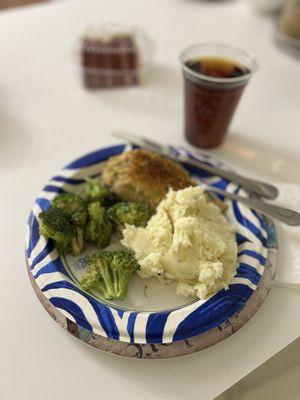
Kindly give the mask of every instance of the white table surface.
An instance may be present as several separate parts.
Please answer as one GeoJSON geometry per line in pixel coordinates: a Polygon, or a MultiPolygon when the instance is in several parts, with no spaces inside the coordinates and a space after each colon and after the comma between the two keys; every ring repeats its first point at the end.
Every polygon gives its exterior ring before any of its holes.
{"type": "Polygon", "coordinates": [[[46,180],[66,162],[90,150],[116,142],[110,135],[110,131],[121,128],[148,135],[166,142],[183,143],[181,80],[178,63],[178,54],[186,45],[201,41],[222,41],[249,48],[257,54],[261,67],[246,91],[231,129],[231,134],[224,146],[214,152],[240,169],[256,176],[299,183],[300,63],[280,51],[273,42],[274,26],[272,19],[251,14],[243,4],[234,1],[214,2],[190,0],[69,0],[0,13],[0,220],[2,269],[0,289],[1,314],[0,391],[2,400],[71,399],[121,398],[125,400],[146,399],[212,399],[257,367],[300,335],[299,291],[275,287],[261,309],[247,325],[227,340],[198,354],[179,359],[159,361],[144,361],[121,359],[85,346],[65,333],[47,314],[36,299],[27,277],[24,259],[24,242],[25,222],[32,203],[46,180]],[[89,93],[82,88],[73,63],[74,44],[81,31],[90,23],[122,22],[143,26],[157,44],[150,83],[145,88],[110,92],[89,93]]]}

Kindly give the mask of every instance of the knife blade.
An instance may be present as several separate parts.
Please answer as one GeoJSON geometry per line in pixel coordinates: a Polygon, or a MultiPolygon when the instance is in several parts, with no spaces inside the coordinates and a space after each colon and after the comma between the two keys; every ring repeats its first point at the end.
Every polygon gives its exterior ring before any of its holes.
{"type": "Polygon", "coordinates": [[[273,185],[240,175],[234,172],[222,169],[216,166],[212,166],[202,161],[190,158],[182,154],[176,154],[171,150],[170,146],[161,144],[145,137],[135,135],[130,133],[117,131],[119,132],[113,132],[114,136],[122,139],[130,143],[155,152],[179,162],[197,167],[212,174],[226,179],[239,185],[250,194],[254,194],[269,199],[275,199],[278,195],[278,189],[273,185]]]}

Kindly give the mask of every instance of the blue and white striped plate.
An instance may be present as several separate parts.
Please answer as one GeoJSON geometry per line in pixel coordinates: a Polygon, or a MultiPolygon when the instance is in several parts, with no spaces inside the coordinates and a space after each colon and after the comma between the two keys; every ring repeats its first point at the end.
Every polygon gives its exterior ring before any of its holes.
{"type": "MultiPolygon", "coordinates": [[[[134,343],[168,343],[189,338],[208,331],[220,325],[243,307],[256,288],[264,271],[266,260],[268,240],[264,218],[254,211],[234,201],[229,202],[228,218],[237,225],[238,259],[238,266],[236,274],[229,285],[229,289],[220,291],[205,301],[196,300],[180,307],[169,308],[161,311],[142,311],[129,309],[102,301],[98,298],[83,291],[70,271],[65,258],[60,257],[51,241],[46,241],[40,234],[39,229],[38,214],[49,207],[54,197],[59,193],[71,192],[78,193],[84,184],[85,178],[99,175],[104,162],[110,157],[131,149],[129,146],[119,145],[101,149],[86,155],[69,164],[50,180],[36,200],[28,220],[28,230],[26,238],[26,254],[29,267],[36,283],[46,298],[66,317],[92,332],[108,338],[134,343]]],[[[235,193],[246,195],[238,186],[218,177],[210,175],[199,169],[193,167],[188,170],[193,177],[213,186],[235,193]]],[[[216,165],[214,160],[194,154],[184,152],[187,156],[216,165]]],[[[171,147],[174,152],[183,152],[183,149],[171,147]]]]}

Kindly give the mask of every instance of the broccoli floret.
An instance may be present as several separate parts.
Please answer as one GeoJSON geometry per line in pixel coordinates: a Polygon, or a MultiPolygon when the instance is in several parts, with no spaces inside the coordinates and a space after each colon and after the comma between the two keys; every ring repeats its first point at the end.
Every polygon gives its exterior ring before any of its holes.
{"type": "Polygon", "coordinates": [[[139,269],[139,265],[132,254],[122,251],[114,251],[112,252],[103,250],[95,254],[89,258],[87,272],[81,281],[81,285],[86,291],[93,289],[98,290],[105,299],[125,299],[127,292],[129,279],[131,275],[139,269]]]}
{"type": "Polygon", "coordinates": [[[124,228],[125,224],[128,224],[138,226],[145,226],[153,213],[153,211],[147,203],[141,202],[120,202],[109,208],[107,214],[109,218],[113,221],[119,231],[120,231],[124,228]]]}
{"type": "Polygon", "coordinates": [[[69,193],[65,194],[61,194],[55,197],[52,204],[53,207],[63,209],[71,217],[71,221],[74,225],[82,228],[86,225],[87,221],[87,208],[85,202],[78,196],[74,194],[69,193]]]}
{"type": "Polygon", "coordinates": [[[83,194],[82,195],[84,199],[88,202],[99,201],[104,207],[108,207],[112,205],[116,202],[116,198],[114,194],[109,188],[102,184],[101,184],[99,180],[95,179],[88,179],[90,178],[86,179],[86,183],[83,194]]]}
{"type": "Polygon", "coordinates": [[[88,205],[88,217],[89,215],[88,221],[85,232],[86,239],[90,242],[101,248],[109,245],[111,236],[112,235],[113,227],[111,222],[106,215],[106,211],[99,201],[95,201],[88,205]]]}
{"type": "Polygon", "coordinates": [[[91,262],[91,259],[96,256],[95,255],[91,257],[90,257],[88,262],[86,274],[81,278],[80,284],[84,290],[89,291],[93,289],[97,289],[97,288],[100,284],[101,276],[96,262],[91,262]]]}
{"type": "Polygon", "coordinates": [[[84,237],[82,228],[76,228],[71,222],[70,215],[60,208],[51,207],[43,212],[39,213],[40,228],[40,232],[45,238],[53,240],[57,249],[61,254],[70,253],[75,255],[79,254],[83,251],[84,245],[84,237]]]}

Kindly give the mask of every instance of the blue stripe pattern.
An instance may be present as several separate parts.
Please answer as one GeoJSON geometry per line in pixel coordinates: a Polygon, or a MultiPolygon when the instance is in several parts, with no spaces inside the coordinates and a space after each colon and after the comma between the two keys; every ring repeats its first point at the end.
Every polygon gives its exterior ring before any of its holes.
{"type": "Polygon", "coordinates": [[[63,188],[57,187],[52,185],[49,185],[45,186],[43,190],[45,191],[43,192],[49,192],[58,193],[62,194],[67,193],[63,188]]]}
{"type": "MultiPolygon", "coordinates": [[[[54,289],[68,289],[75,292],[80,294],[86,298],[94,310],[98,318],[100,325],[103,326],[109,327],[108,332],[108,336],[112,339],[119,340],[119,332],[116,325],[114,318],[111,311],[108,307],[101,307],[99,310],[98,303],[95,299],[90,296],[86,294],[80,289],[76,286],[65,280],[61,280],[56,282],[45,285],[41,292],[45,293],[49,290],[54,289]]],[[[85,318],[87,324],[89,322],[82,311],[81,319],[85,318]]],[[[76,316],[72,314],[75,317],[76,316]]]]}
{"type": "Polygon", "coordinates": [[[261,264],[261,265],[265,265],[266,261],[266,258],[260,254],[252,250],[245,249],[238,253],[238,257],[240,257],[244,255],[247,255],[258,260],[261,264]]]}
{"type": "MultiPolygon", "coordinates": [[[[189,312],[184,313],[185,308],[158,312],[143,312],[143,318],[147,320],[140,325],[139,320],[140,311],[128,311],[128,320],[124,327],[124,310],[117,307],[113,308],[81,290],[73,280],[59,255],[54,249],[53,243],[49,240],[44,246],[38,245],[40,239],[39,225],[36,213],[39,209],[44,210],[50,206],[47,193],[67,193],[66,184],[70,191],[73,185],[75,193],[77,185],[84,183],[84,179],[76,179],[82,168],[97,166],[92,170],[95,177],[95,168],[110,157],[122,153],[125,149],[124,144],[98,150],[68,164],[63,171],[52,178],[36,201],[36,206],[30,214],[28,221],[30,235],[27,245],[26,253],[30,267],[34,272],[34,277],[41,290],[54,306],[72,316],[78,325],[90,331],[95,331],[100,326],[109,338],[117,340],[121,338],[129,342],[168,343],[172,341],[186,339],[205,332],[220,325],[243,307],[253,292],[253,288],[259,284],[261,267],[266,265],[267,247],[266,233],[269,229],[261,215],[252,210],[245,215],[237,202],[230,202],[231,210],[238,227],[236,237],[239,248],[236,278],[245,278],[245,284],[236,283],[229,285],[229,289],[220,291],[204,302],[196,302],[188,306],[189,312]],[[98,319],[98,325],[94,326],[88,315],[87,305],[93,309],[98,319]],[[173,314],[178,317],[171,319],[177,321],[166,331],[166,323],[173,314]],[[74,296],[75,292],[82,299],[87,301],[76,302],[74,296]],[[61,290],[63,295],[50,296],[54,289],[56,294],[61,290]],[[66,169],[71,171],[69,178],[64,176],[66,169]],[[258,239],[253,244],[253,236],[258,239]],[[47,277],[53,277],[47,283],[47,277]],[[55,186],[56,181],[61,187],[55,186]],[[116,310],[118,318],[115,317],[116,310]]],[[[211,175],[195,167],[185,165],[186,169],[202,181],[215,187],[226,190],[229,181],[211,175]]],[[[215,161],[207,156],[186,153],[185,155],[205,162],[209,165],[218,165],[215,161]]],[[[238,193],[240,188],[231,183],[231,187],[238,193]]],[[[184,150],[171,147],[174,152],[182,153],[184,150]]],[[[272,234],[272,245],[274,245],[274,228],[271,224],[272,234]]]]}
{"type": "Polygon", "coordinates": [[[146,329],[146,334],[147,342],[152,343],[162,343],[163,336],[164,330],[165,325],[170,312],[161,312],[159,313],[154,313],[150,314],[147,322],[146,329]]]}
{"type": "Polygon", "coordinates": [[[137,313],[135,312],[131,312],[128,319],[127,327],[127,331],[129,335],[131,344],[132,343],[134,343],[134,332],[135,322],[137,317],[137,313]]]}
{"type": "Polygon", "coordinates": [[[56,297],[52,297],[49,299],[53,306],[54,306],[65,311],[74,317],[75,321],[82,327],[86,328],[87,330],[92,331],[93,329],[91,325],[87,320],[83,311],[74,301],[64,298],[56,297]]]}
{"type": "Polygon", "coordinates": [[[27,251],[26,249],[26,253],[27,257],[30,257],[33,250],[37,244],[39,239],[39,224],[37,219],[35,215],[31,212],[29,218],[28,224],[30,229],[30,236],[27,251]]]}
{"type": "Polygon", "coordinates": [[[85,168],[103,161],[112,156],[117,155],[123,152],[125,147],[124,145],[120,145],[118,146],[114,146],[109,148],[109,152],[107,148],[98,150],[94,152],[88,154],[72,162],[65,167],[67,169],[76,169],[85,168]]]}
{"type": "Polygon", "coordinates": [[[49,261],[50,262],[38,270],[38,272],[34,275],[34,279],[36,279],[40,276],[44,274],[59,272],[60,272],[65,275],[68,276],[68,273],[64,266],[64,265],[60,257],[56,258],[56,259],[49,261]]]}
{"type": "Polygon", "coordinates": [[[46,245],[43,249],[33,260],[30,266],[31,270],[32,269],[40,262],[48,256],[54,249],[54,244],[53,242],[49,240],[46,245]]]}
{"type": "Polygon", "coordinates": [[[77,185],[85,183],[85,180],[83,179],[65,178],[67,177],[57,175],[52,178],[52,181],[61,182],[72,185],[77,185]]]}
{"type": "Polygon", "coordinates": [[[245,227],[257,237],[261,242],[264,247],[266,247],[266,240],[262,233],[262,231],[254,225],[254,223],[250,221],[243,215],[242,214],[236,201],[232,201],[232,205],[234,212],[235,215],[238,222],[245,227]]]}
{"type": "Polygon", "coordinates": [[[36,199],[36,204],[38,204],[42,211],[44,211],[48,209],[49,208],[51,204],[49,200],[41,197],[40,197],[36,199]]]}
{"type": "Polygon", "coordinates": [[[249,279],[254,285],[258,285],[259,281],[261,277],[260,275],[254,267],[245,263],[240,262],[238,268],[237,267],[237,272],[235,276],[238,277],[249,279]]]}
{"type": "Polygon", "coordinates": [[[219,325],[228,319],[242,308],[245,303],[245,296],[249,299],[254,290],[249,287],[244,285],[231,285],[229,290],[223,290],[219,292],[198,308],[181,322],[178,326],[173,338],[174,341],[186,339],[189,334],[189,337],[195,336],[208,331],[219,325]],[[219,317],[216,321],[215,309],[217,308],[219,317]],[[201,320],[201,324],[196,322],[201,320]]]}

